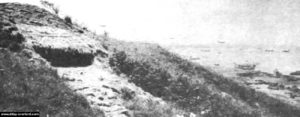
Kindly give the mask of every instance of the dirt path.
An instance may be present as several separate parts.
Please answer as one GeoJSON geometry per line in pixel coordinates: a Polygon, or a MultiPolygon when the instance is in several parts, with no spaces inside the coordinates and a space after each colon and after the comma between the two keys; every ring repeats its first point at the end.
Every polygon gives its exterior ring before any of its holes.
{"type": "Polygon", "coordinates": [[[132,112],[124,106],[125,101],[122,97],[122,89],[126,88],[131,90],[136,94],[135,98],[139,98],[139,100],[151,100],[162,101],[159,99],[154,97],[148,93],[145,92],[140,88],[133,84],[128,82],[126,78],[123,78],[114,74],[110,68],[104,63],[99,62],[98,60],[94,60],[94,62],[92,65],[85,67],[57,67],[58,75],[67,81],[66,83],[76,92],[86,97],[92,107],[98,108],[104,111],[106,117],[129,117],[132,112]]]}

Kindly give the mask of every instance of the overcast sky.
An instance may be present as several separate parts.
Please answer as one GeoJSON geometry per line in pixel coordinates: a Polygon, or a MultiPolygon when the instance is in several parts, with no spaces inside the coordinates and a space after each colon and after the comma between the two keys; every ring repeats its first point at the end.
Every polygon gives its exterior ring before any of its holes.
{"type": "MultiPolygon", "coordinates": [[[[300,17],[300,0],[72,0],[49,0],[57,4],[64,13],[69,15],[80,22],[83,22],[90,27],[100,33],[106,30],[113,37],[125,40],[154,42],[164,44],[214,44],[221,40],[228,44],[273,45],[300,45],[300,17]]],[[[29,2],[37,5],[39,0],[0,0],[1,1],[18,1],[29,2]]]]}

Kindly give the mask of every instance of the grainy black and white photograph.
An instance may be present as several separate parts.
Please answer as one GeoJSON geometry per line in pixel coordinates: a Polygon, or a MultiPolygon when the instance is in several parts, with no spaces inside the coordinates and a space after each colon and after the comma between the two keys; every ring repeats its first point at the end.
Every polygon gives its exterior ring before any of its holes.
{"type": "Polygon", "coordinates": [[[300,0],[295,0],[0,0],[0,117],[300,117],[300,0]]]}

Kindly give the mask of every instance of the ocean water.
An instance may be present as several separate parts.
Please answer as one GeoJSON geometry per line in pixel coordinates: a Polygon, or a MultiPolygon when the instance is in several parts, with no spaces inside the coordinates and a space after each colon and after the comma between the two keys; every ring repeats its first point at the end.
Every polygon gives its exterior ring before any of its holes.
{"type": "Polygon", "coordinates": [[[235,64],[256,64],[256,70],[265,71],[263,72],[273,73],[275,69],[276,69],[282,73],[287,74],[299,70],[300,72],[300,50],[296,48],[292,49],[286,49],[280,48],[270,49],[255,47],[251,48],[229,47],[173,47],[169,50],[176,53],[185,58],[198,63],[205,66],[214,67],[218,66],[225,69],[229,69],[234,68],[235,64]]]}

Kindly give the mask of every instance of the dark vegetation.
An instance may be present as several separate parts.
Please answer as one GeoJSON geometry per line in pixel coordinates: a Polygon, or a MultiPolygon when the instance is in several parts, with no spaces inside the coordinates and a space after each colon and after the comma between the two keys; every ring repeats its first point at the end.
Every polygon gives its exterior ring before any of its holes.
{"type": "Polygon", "coordinates": [[[0,47],[4,48],[8,48],[13,51],[17,51],[21,50],[23,46],[22,43],[25,39],[24,38],[18,31],[18,29],[12,22],[8,21],[4,21],[4,19],[0,19],[0,47]]]}
{"type": "Polygon", "coordinates": [[[72,25],[72,20],[70,16],[66,16],[64,19],[67,24],[72,25]]]}
{"type": "Polygon", "coordinates": [[[250,88],[229,79],[207,70],[199,65],[190,62],[179,57],[178,56],[167,51],[158,46],[149,44],[138,44],[122,42],[115,42],[113,41],[108,43],[110,50],[115,53],[110,57],[110,64],[117,73],[127,75],[130,79],[133,82],[147,91],[154,95],[162,98],[167,101],[174,102],[180,107],[184,109],[198,114],[205,109],[209,109],[212,110],[202,116],[207,117],[244,117],[251,116],[256,117],[261,116],[296,117],[300,117],[300,109],[260,92],[257,92],[250,88]],[[231,95],[232,96],[220,96],[220,90],[231,95]]]}
{"type": "Polygon", "coordinates": [[[64,83],[57,75],[56,71],[49,68],[44,65],[43,62],[38,62],[41,64],[35,64],[39,61],[31,62],[29,60],[27,52],[13,53],[9,51],[4,49],[0,49],[0,93],[0,111],[37,111],[41,112],[42,116],[49,114],[50,116],[71,117],[88,117],[101,116],[102,112],[98,110],[92,110],[87,101],[83,96],[76,95],[72,90],[67,87],[64,83]]]}
{"type": "Polygon", "coordinates": [[[122,42],[123,43],[113,42],[109,42],[108,47],[115,53],[110,58],[110,64],[118,74],[124,74],[128,76],[130,81],[141,87],[155,96],[160,97],[167,101],[174,102],[180,108],[188,112],[192,112],[201,115],[200,112],[206,110],[211,110],[202,116],[209,117],[255,117],[259,116],[256,111],[240,102],[234,102],[232,97],[223,97],[217,92],[219,92],[212,83],[212,79],[216,78],[216,76],[200,66],[197,66],[192,63],[178,57],[177,55],[170,53],[158,46],[145,44],[137,44],[122,42]]]}

